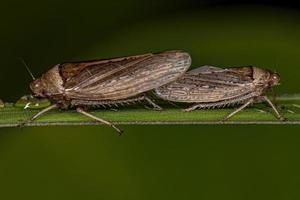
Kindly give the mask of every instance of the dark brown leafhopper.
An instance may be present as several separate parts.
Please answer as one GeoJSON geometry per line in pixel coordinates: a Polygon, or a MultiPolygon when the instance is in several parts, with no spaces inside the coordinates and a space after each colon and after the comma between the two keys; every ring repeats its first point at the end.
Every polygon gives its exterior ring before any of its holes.
{"type": "Polygon", "coordinates": [[[108,125],[114,128],[120,133],[123,132],[111,123],[98,117],[94,116],[87,112],[87,108],[92,107],[105,106],[136,102],[145,100],[157,109],[161,109],[144,93],[176,80],[184,74],[191,64],[191,59],[188,53],[180,51],[169,51],[160,53],[150,53],[142,55],[80,62],[58,64],[45,73],[39,78],[35,80],[29,85],[35,97],[46,98],[50,100],[53,104],[32,117],[29,122],[34,120],[43,114],[55,108],[66,109],[74,107],[78,112],[97,121],[108,125]]]}
{"type": "Polygon", "coordinates": [[[176,102],[192,103],[195,104],[184,110],[187,111],[191,111],[200,108],[217,108],[236,105],[234,104],[242,104],[239,108],[227,116],[225,121],[249,105],[256,102],[266,101],[272,108],[280,120],[285,120],[279,113],[275,106],[268,98],[265,94],[266,91],[279,84],[280,78],[278,74],[266,69],[250,66],[229,68],[225,69],[211,66],[204,66],[187,72],[183,76],[179,78],[174,82],[167,84],[156,89],[155,90],[156,95],[165,100],[176,102]]]}

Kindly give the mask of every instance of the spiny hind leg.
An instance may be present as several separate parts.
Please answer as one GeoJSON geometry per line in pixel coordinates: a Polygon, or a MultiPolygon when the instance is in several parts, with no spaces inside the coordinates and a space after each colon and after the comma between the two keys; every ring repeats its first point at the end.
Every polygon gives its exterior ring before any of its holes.
{"type": "Polygon", "coordinates": [[[35,120],[46,113],[54,109],[57,109],[58,107],[58,105],[56,104],[54,104],[42,110],[31,118],[30,119],[23,122],[18,125],[21,127],[22,127],[29,123],[33,122],[35,120]]]}
{"type": "Polygon", "coordinates": [[[77,107],[76,110],[77,112],[82,114],[101,123],[105,124],[115,129],[119,134],[120,136],[123,132],[123,131],[115,126],[115,125],[110,122],[95,116],[87,112],[81,107],[77,107]]]}
{"type": "Polygon", "coordinates": [[[229,119],[242,110],[248,106],[252,103],[253,103],[254,100],[253,99],[249,99],[248,101],[234,111],[228,115],[223,119],[223,121],[227,121],[229,119]]]}

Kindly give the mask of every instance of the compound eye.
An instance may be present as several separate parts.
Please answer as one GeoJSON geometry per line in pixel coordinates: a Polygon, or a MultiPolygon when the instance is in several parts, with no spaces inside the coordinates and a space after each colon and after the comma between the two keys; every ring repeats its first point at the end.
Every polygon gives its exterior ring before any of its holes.
{"type": "Polygon", "coordinates": [[[276,73],[274,76],[273,74],[273,79],[278,80],[279,80],[279,77],[276,73]]]}

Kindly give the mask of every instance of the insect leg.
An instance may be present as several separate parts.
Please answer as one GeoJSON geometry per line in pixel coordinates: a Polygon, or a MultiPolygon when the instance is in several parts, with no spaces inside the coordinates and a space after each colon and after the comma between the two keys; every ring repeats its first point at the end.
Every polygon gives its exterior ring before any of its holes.
{"type": "Polygon", "coordinates": [[[20,125],[21,127],[27,124],[27,123],[31,123],[32,122],[39,117],[44,114],[50,111],[51,110],[58,108],[58,105],[56,104],[54,104],[42,110],[38,113],[35,115],[30,119],[26,121],[21,123],[20,125]]]}
{"type": "Polygon", "coordinates": [[[154,103],[151,99],[146,96],[144,98],[148,103],[152,105],[155,110],[163,110],[161,107],[154,103]]]}
{"type": "Polygon", "coordinates": [[[188,108],[184,109],[183,110],[183,111],[188,112],[192,111],[198,108],[199,106],[200,108],[200,104],[196,104],[188,108]]]}
{"type": "Polygon", "coordinates": [[[227,116],[225,117],[223,121],[225,121],[229,119],[242,110],[252,103],[252,102],[255,100],[251,99],[249,100],[244,104],[234,111],[227,116]]]}
{"type": "Polygon", "coordinates": [[[275,106],[267,96],[264,96],[262,97],[264,101],[265,100],[272,108],[276,114],[278,119],[282,121],[286,120],[286,118],[285,118],[280,114],[275,106]]]}
{"type": "Polygon", "coordinates": [[[75,110],[77,110],[77,112],[82,114],[97,121],[105,124],[115,129],[119,134],[120,135],[124,132],[111,123],[107,121],[97,117],[88,113],[81,108],[79,107],[75,110]]]}

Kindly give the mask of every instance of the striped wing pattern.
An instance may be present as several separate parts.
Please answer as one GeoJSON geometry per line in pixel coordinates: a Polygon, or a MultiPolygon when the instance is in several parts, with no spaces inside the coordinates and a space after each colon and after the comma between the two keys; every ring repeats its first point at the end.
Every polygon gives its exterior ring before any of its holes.
{"type": "Polygon", "coordinates": [[[137,56],[127,57],[83,63],[73,64],[63,64],[61,67],[61,73],[63,76],[64,81],[65,93],[70,99],[99,101],[104,100],[117,100],[129,98],[161,86],[175,80],[184,74],[191,64],[191,59],[188,53],[177,51],[171,51],[155,54],[148,54],[137,56]]]}
{"type": "Polygon", "coordinates": [[[222,101],[236,98],[253,92],[254,85],[252,75],[252,67],[245,67],[224,69],[210,66],[204,66],[199,68],[189,71],[183,76],[176,81],[156,89],[156,94],[163,99],[177,102],[196,103],[206,103],[222,101]]]}

